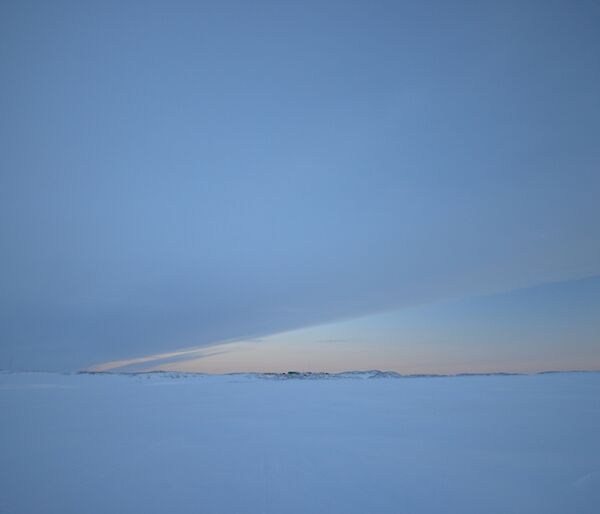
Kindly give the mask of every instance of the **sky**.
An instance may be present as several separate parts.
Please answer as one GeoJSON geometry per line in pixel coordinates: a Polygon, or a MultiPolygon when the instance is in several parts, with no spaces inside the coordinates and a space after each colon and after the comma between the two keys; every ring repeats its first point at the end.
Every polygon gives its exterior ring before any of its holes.
{"type": "MultiPolygon", "coordinates": [[[[7,1],[0,3],[0,235],[0,368],[71,370],[201,348],[218,369],[296,366],[320,370],[388,364],[402,371],[541,368],[566,369],[599,361],[600,191],[600,4],[590,1],[420,2],[241,2],[71,2],[7,1]],[[331,341],[353,338],[350,351],[331,341]]],[[[198,354],[179,355],[178,366],[192,366],[198,354]]]]}
{"type": "Polygon", "coordinates": [[[312,371],[341,372],[351,370],[387,370],[407,374],[441,374],[511,372],[529,373],[553,370],[600,370],[600,351],[598,341],[600,330],[600,277],[546,284],[503,293],[454,299],[389,311],[273,334],[266,337],[227,342],[211,346],[121,361],[110,362],[91,367],[91,371],[169,371],[214,373],[312,371]]]}

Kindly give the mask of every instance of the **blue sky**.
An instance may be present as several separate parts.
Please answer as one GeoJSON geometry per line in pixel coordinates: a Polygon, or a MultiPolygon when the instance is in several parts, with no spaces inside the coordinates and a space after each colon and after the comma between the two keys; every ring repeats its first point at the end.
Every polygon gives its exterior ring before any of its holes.
{"type": "MultiPolygon", "coordinates": [[[[224,2],[22,2],[3,2],[0,8],[0,101],[1,169],[0,367],[68,369],[256,337],[392,311],[409,315],[412,307],[600,275],[600,144],[599,6],[594,2],[224,2]]],[[[504,346],[517,343],[498,337],[496,325],[487,325],[480,349],[492,357],[504,346]]],[[[563,339],[564,367],[571,357],[587,358],[590,342],[563,339]]],[[[519,344],[541,355],[545,345],[539,335],[526,331],[519,344]]],[[[593,335],[596,326],[586,317],[576,329],[593,335]]],[[[525,304],[511,318],[540,316],[525,304]]],[[[552,316],[569,320],[574,314],[566,308],[552,316]]]]}

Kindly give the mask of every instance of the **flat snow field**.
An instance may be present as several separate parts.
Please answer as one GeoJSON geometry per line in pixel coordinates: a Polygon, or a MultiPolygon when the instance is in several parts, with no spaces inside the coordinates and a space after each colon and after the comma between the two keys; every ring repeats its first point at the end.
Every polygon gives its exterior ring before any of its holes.
{"type": "Polygon", "coordinates": [[[483,376],[432,378],[375,378],[279,379],[245,375],[203,376],[156,374],[138,376],[0,372],[0,512],[10,514],[213,513],[363,513],[571,513],[600,513],[600,373],[569,373],[523,376],[483,376]]]}

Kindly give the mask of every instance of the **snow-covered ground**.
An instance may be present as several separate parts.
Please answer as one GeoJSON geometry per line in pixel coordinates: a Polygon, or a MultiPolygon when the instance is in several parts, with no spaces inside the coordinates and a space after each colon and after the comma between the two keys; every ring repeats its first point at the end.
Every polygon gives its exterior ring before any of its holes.
{"type": "Polygon", "coordinates": [[[600,513],[600,373],[572,373],[523,376],[483,376],[432,378],[369,377],[363,375],[335,378],[276,380],[255,376],[106,375],[25,373],[0,373],[0,512],[9,514],[210,513],[330,513],[600,513]]]}

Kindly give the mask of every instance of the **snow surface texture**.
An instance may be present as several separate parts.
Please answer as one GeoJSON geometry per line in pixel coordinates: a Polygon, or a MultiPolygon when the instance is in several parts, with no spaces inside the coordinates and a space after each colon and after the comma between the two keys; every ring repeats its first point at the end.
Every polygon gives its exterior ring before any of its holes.
{"type": "Polygon", "coordinates": [[[369,374],[310,380],[274,380],[252,375],[196,376],[175,374],[123,375],[88,374],[0,373],[0,512],[13,514],[196,513],[345,513],[600,513],[600,373],[573,373],[524,376],[478,376],[437,378],[402,378],[369,374]]]}

